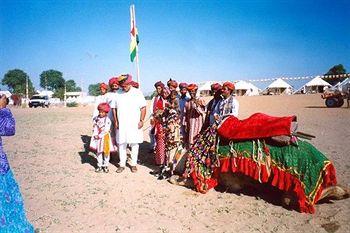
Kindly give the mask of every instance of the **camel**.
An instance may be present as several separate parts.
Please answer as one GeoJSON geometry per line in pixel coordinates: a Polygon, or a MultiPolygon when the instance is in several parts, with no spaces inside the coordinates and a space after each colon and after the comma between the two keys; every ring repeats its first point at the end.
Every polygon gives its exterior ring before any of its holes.
{"type": "MultiPolygon", "coordinates": [[[[226,172],[228,173],[221,173],[219,179],[219,185],[227,192],[239,193],[247,189],[254,190],[258,193],[263,191],[264,187],[258,182],[249,177],[239,173],[226,172]]],[[[317,202],[321,202],[332,200],[338,200],[345,199],[350,197],[350,192],[349,188],[339,185],[333,185],[323,189],[321,194],[317,202]]],[[[178,163],[174,171],[175,175],[171,176],[168,181],[172,184],[176,185],[183,186],[193,189],[195,188],[192,178],[185,178],[181,175],[184,173],[186,161],[186,153],[188,152],[183,152],[182,157],[178,163]]],[[[295,197],[292,193],[284,192],[280,197],[279,203],[286,209],[293,209],[297,205],[297,201],[295,197]]]]}

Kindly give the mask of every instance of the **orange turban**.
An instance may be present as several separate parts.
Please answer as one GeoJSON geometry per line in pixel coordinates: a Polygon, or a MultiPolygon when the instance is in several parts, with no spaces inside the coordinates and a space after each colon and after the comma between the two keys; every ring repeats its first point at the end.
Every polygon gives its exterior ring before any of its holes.
{"type": "Polygon", "coordinates": [[[232,91],[234,91],[235,87],[233,83],[231,82],[225,82],[223,85],[223,87],[226,87],[232,91]]]}
{"type": "Polygon", "coordinates": [[[196,90],[198,89],[198,86],[196,84],[192,83],[193,84],[189,84],[187,87],[188,92],[189,91],[196,90]]]}
{"type": "Polygon", "coordinates": [[[109,86],[112,86],[114,84],[118,84],[118,80],[117,77],[112,77],[109,81],[109,86]]]}
{"type": "Polygon", "coordinates": [[[97,111],[102,111],[106,113],[108,113],[110,111],[110,107],[108,103],[100,103],[97,108],[99,110],[97,111]]]}
{"type": "Polygon", "coordinates": [[[178,84],[175,80],[169,79],[167,83],[168,88],[169,87],[172,87],[177,88],[178,86],[178,84]]]}
{"type": "Polygon", "coordinates": [[[102,88],[107,90],[108,89],[108,85],[105,83],[100,83],[99,88],[101,89],[102,88]]]}

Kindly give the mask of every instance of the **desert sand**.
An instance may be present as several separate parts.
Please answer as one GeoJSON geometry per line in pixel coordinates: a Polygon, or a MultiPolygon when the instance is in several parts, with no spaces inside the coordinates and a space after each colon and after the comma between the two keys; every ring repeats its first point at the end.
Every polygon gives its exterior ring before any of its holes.
{"type": "MultiPolygon", "coordinates": [[[[253,195],[236,194],[212,190],[205,194],[201,194],[185,187],[175,186],[164,180],[158,180],[148,173],[153,169],[153,155],[148,153],[148,127],[144,127],[145,141],[141,146],[138,170],[134,175],[128,168],[121,174],[115,173],[117,157],[114,157],[108,174],[94,172],[95,158],[86,149],[91,131],[91,115],[93,110],[90,105],[73,108],[54,107],[33,109],[11,108],[18,124],[15,137],[4,137],[4,146],[13,171],[20,187],[24,199],[27,216],[34,226],[44,232],[158,232],[162,233],[181,232],[350,232],[350,199],[318,204],[315,214],[306,214],[286,209],[272,201],[267,200],[259,194],[253,195]]],[[[238,97],[240,104],[239,118],[243,119],[256,112],[262,112],[273,115],[280,116],[295,114],[298,118],[300,130],[317,136],[311,142],[334,163],[337,173],[338,183],[350,187],[350,109],[345,107],[332,109],[326,108],[320,95],[296,95],[294,96],[272,96],[238,97]]]]}

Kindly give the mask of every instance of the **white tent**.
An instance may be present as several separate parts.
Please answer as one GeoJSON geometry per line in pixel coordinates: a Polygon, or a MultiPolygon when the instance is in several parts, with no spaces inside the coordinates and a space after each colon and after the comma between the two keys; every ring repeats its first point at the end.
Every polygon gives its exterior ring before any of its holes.
{"type": "Polygon", "coordinates": [[[290,85],[286,82],[280,78],[278,78],[273,82],[266,88],[269,94],[291,94],[292,92],[292,86],[290,85]]]}
{"type": "Polygon", "coordinates": [[[322,79],[318,76],[316,76],[316,77],[304,85],[305,91],[307,93],[323,93],[325,87],[331,87],[331,85],[327,82],[322,79]]]}
{"type": "Polygon", "coordinates": [[[205,81],[207,82],[202,82],[197,84],[198,86],[198,91],[210,91],[211,89],[211,85],[215,83],[214,81],[205,81]]]}
{"type": "Polygon", "coordinates": [[[337,89],[340,91],[347,92],[347,88],[349,84],[350,86],[350,78],[347,78],[341,82],[338,83],[331,88],[334,89],[332,88],[337,89]]]}
{"type": "Polygon", "coordinates": [[[248,96],[259,95],[259,90],[256,86],[251,83],[244,81],[243,82],[242,80],[235,83],[235,89],[236,95],[241,96],[248,96]]]}
{"type": "Polygon", "coordinates": [[[217,82],[213,81],[205,81],[207,82],[202,82],[197,84],[198,86],[198,93],[203,96],[204,95],[209,95],[210,93],[212,83],[213,84],[217,82]]]}

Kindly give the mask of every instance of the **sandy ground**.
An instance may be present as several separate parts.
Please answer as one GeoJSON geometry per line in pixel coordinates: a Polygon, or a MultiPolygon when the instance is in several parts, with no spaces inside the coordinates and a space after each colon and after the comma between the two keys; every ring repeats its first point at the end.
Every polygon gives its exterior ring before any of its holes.
{"type": "MultiPolygon", "coordinates": [[[[280,206],[257,195],[240,195],[212,190],[206,194],[200,194],[188,188],[172,185],[165,180],[159,181],[149,174],[152,169],[152,155],[147,153],[148,139],[141,145],[139,170],[135,175],[128,169],[120,174],[115,173],[116,166],[112,164],[108,174],[95,174],[94,169],[96,161],[85,149],[84,145],[88,142],[91,131],[91,106],[73,108],[25,109],[12,109],[17,122],[17,131],[14,137],[4,138],[4,146],[12,168],[22,191],[28,218],[36,228],[40,228],[42,232],[220,232],[350,232],[350,199],[316,205],[316,214],[303,214],[285,209],[280,206]]],[[[240,118],[244,118],[258,111],[279,116],[296,114],[300,124],[300,130],[318,136],[312,142],[317,148],[326,154],[335,165],[339,183],[350,187],[350,109],[345,108],[327,109],[319,95],[299,95],[295,96],[275,96],[239,97],[240,105],[240,118]]]]}

